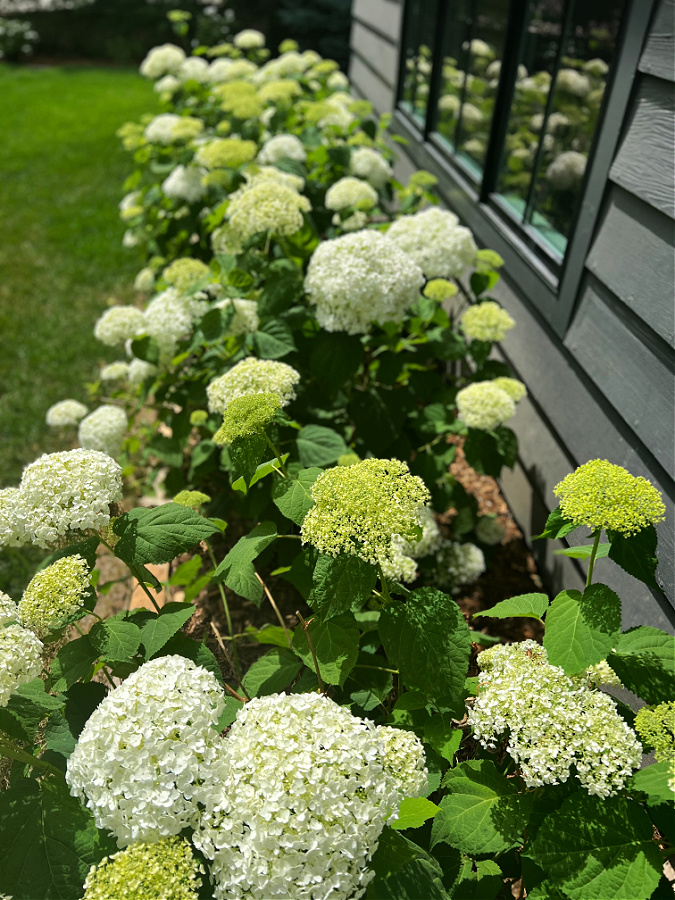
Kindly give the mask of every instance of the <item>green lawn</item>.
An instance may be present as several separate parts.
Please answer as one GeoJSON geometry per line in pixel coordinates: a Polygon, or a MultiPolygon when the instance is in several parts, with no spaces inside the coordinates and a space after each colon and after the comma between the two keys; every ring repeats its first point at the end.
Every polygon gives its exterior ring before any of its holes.
{"type": "Polygon", "coordinates": [[[116,210],[131,163],[114,134],[122,123],[158,109],[152,87],[134,71],[114,68],[66,67],[25,68],[0,65],[0,93],[3,108],[0,164],[0,487],[17,483],[22,467],[41,453],[62,449],[43,421],[48,406],[69,396],[87,402],[83,383],[96,376],[100,362],[111,358],[92,336],[92,326],[112,296],[122,303],[133,299],[132,281],[142,262],[134,251],[121,248],[123,226],[116,210]]]}

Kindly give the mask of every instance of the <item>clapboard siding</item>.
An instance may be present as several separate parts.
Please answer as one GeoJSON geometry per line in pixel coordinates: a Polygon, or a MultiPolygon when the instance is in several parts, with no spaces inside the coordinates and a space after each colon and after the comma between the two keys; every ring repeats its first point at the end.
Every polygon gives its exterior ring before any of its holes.
{"type": "Polygon", "coordinates": [[[350,40],[350,45],[352,52],[356,52],[363,59],[368,61],[370,65],[376,68],[378,73],[393,92],[396,84],[398,61],[398,56],[396,47],[357,21],[353,21],[350,40]]]}
{"type": "Polygon", "coordinates": [[[673,427],[674,389],[672,373],[673,355],[669,350],[665,354],[655,343],[659,340],[631,317],[628,321],[619,316],[612,296],[591,276],[583,283],[579,307],[564,341],[565,346],[629,426],[649,449],[666,471],[670,471],[673,463],[673,427]]]}
{"type": "Polygon", "coordinates": [[[390,38],[392,42],[399,44],[403,4],[394,0],[353,0],[352,13],[352,18],[363,24],[370,25],[390,38]]]}
{"type": "Polygon", "coordinates": [[[674,237],[675,233],[672,220],[633,195],[614,185],[610,184],[596,238],[586,263],[587,268],[628,307],[654,330],[671,347],[675,347],[675,319],[672,300],[675,277],[674,237]]]}
{"type": "Polygon", "coordinates": [[[609,175],[613,181],[644,200],[671,218],[675,218],[675,186],[673,178],[673,160],[675,153],[675,96],[670,82],[648,76],[641,76],[638,88],[637,101],[633,109],[624,138],[609,175]]]}
{"type": "Polygon", "coordinates": [[[372,102],[375,109],[378,113],[390,111],[393,104],[394,92],[359,55],[357,51],[353,51],[351,55],[350,68],[350,78],[359,93],[372,102]]]}
{"type": "Polygon", "coordinates": [[[675,81],[675,0],[663,0],[659,5],[655,19],[641,59],[639,68],[642,72],[672,81],[675,81]]]}

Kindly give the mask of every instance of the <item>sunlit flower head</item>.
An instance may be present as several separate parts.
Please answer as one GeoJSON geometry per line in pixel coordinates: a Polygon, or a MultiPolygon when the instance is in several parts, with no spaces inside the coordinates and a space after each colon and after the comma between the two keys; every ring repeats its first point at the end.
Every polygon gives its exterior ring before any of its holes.
{"type": "Polygon", "coordinates": [[[260,360],[254,357],[248,357],[238,363],[225,373],[210,383],[207,387],[208,407],[210,412],[224,413],[228,405],[237,398],[248,395],[274,393],[279,396],[283,408],[295,398],[295,386],[300,382],[300,374],[292,367],[276,360],[260,360]]]}
{"type": "Polygon", "coordinates": [[[18,619],[21,624],[41,637],[51,631],[60,627],[69,621],[71,617],[81,609],[87,596],[89,587],[89,567],[86,560],[77,554],[63,557],[40,571],[31,579],[18,605],[18,619]]]}
{"type": "Polygon", "coordinates": [[[459,325],[461,330],[469,341],[476,340],[490,342],[498,342],[503,340],[509,330],[515,326],[515,320],[497,302],[486,300],[471,306],[460,316],[459,325]]]}
{"type": "Polygon", "coordinates": [[[434,207],[412,215],[402,216],[393,223],[386,235],[414,259],[424,272],[427,279],[438,277],[446,278],[462,276],[468,268],[475,263],[477,249],[470,230],[459,225],[457,217],[451,212],[434,207]]]}
{"type": "Polygon", "coordinates": [[[266,425],[273,420],[277,412],[281,407],[281,399],[277,393],[259,393],[246,395],[236,398],[230,402],[225,410],[223,423],[213,439],[216,444],[230,444],[239,438],[261,433],[266,425]]]}
{"type": "Polygon", "coordinates": [[[483,381],[473,383],[458,392],[456,399],[458,418],[469,427],[484,431],[492,431],[512,417],[515,413],[515,403],[512,397],[503,389],[495,385],[493,381],[483,381]]]}
{"type": "Polygon", "coordinates": [[[77,425],[80,420],[87,414],[88,410],[86,406],[78,401],[69,399],[58,402],[53,405],[47,410],[46,417],[46,423],[52,427],[64,427],[77,425]]]}
{"type": "Polygon", "coordinates": [[[140,67],[140,73],[145,77],[151,79],[156,79],[167,74],[175,74],[178,70],[186,57],[185,52],[179,47],[173,44],[168,43],[152,48],[147,54],[140,67]]]}
{"type": "Polygon", "coordinates": [[[96,450],[101,451],[114,458],[120,455],[128,426],[128,419],[124,410],[120,407],[107,404],[99,407],[84,418],[79,424],[78,437],[81,446],[86,450],[96,450]]]}
{"type": "Polygon", "coordinates": [[[231,201],[226,212],[226,216],[233,231],[243,240],[262,232],[267,232],[281,236],[293,234],[301,229],[304,223],[303,213],[309,212],[311,208],[309,200],[294,190],[272,182],[261,182],[246,189],[231,201]]]}
{"type": "Polygon", "coordinates": [[[18,624],[10,624],[0,628],[0,708],[7,706],[12,695],[21,685],[29,683],[39,676],[42,668],[41,657],[43,646],[36,636],[30,631],[18,624]]]}
{"type": "Polygon", "coordinates": [[[221,168],[237,168],[255,159],[257,148],[255,142],[238,138],[219,138],[211,141],[200,146],[195,155],[195,163],[209,170],[221,168]]]}
{"type": "Polygon", "coordinates": [[[153,843],[137,842],[92,866],[85,880],[83,900],[110,900],[123,897],[129,900],[197,900],[200,886],[199,865],[194,857],[189,843],[184,838],[168,837],[153,843]]]}

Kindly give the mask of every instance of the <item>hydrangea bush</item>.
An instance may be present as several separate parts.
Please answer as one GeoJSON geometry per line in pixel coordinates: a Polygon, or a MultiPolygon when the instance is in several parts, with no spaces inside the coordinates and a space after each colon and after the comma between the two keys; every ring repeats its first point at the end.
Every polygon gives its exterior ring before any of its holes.
{"type": "Polygon", "coordinates": [[[395,181],[383,127],[330,61],[288,44],[272,59],[257,31],[187,57],[177,45],[154,48],[140,70],[154,80],[165,108],[161,115],[121,130],[137,164],[120,211],[131,243],[144,260],[136,282],[146,306],[111,307],[96,325],[96,336],[124,357],[102,369],[93,412],[71,399],[50,410],[48,418],[71,441],[79,424],[80,448],[42,456],[27,467],[18,486],[0,490],[0,544],[37,545],[51,552],[20,598],[0,594],[0,753],[8,759],[7,790],[0,792],[0,892],[15,897],[262,898],[403,900],[530,897],[581,900],[641,900],[665,895],[661,862],[672,850],[674,637],[649,626],[621,632],[621,599],[595,576],[597,566],[617,565],[656,590],[656,529],[664,507],[653,485],[604,460],[591,460],[562,481],[542,538],[558,539],[586,525],[592,542],[563,552],[588,562],[586,590],[513,597],[482,615],[535,618],[544,624],[544,643],[499,644],[481,652],[452,594],[482,575],[504,533],[447,475],[459,440],[475,470],[495,475],[514,461],[518,444],[506,424],[526,395],[525,386],[489,354],[515,323],[490,295],[502,262],[451,215],[433,207],[431,175],[416,172],[406,186],[395,181]],[[94,607],[101,552],[123,562],[148,596],[148,607],[101,618],[94,607]],[[274,610],[278,578],[298,601],[298,620],[235,634],[229,605],[235,598],[274,610]],[[220,598],[229,630],[214,643],[189,634],[195,597],[208,590],[220,598]],[[137,508],[123,497],[122,476],[149,485],[161,467],[169,503],[137,508]],[[157,605],[160,583],[147,566],[168,563],[186,598],[157,605]],[[620,684],[648,704],[638,717],[610,692],[620,684]],[[241,642],[259,644],[263,655],[244,669],[241,642]],[[642,749],[655,749],[658,761],[642,767],[642,749]]]}

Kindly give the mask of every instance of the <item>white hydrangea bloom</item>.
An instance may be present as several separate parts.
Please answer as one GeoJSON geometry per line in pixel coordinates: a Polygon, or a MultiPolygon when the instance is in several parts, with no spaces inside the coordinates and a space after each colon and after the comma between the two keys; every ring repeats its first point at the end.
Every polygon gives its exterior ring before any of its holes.
{"type": "Polygon", "coordinates": [[[374,873],[367,868],[385,824],[395,818],[403,796],[418,796],[426,787],[423,746],[413,734],[376,726],[369,720],[360,719],[324,696],[316,694],[272,695],[252,700],[240,710],[222,747],[218,761],[209,768],[199,799],[206,806],[192,842],[209,858],[215,898],[263,897],[267,900],[345,900],[362,896],[374,873]]]}
{"type": "Polygon", "coordinates": [[[419,509],[418,513],[422,536],[417,542],[410,542],[399,535],[395,535],[392,539],[392,559],[382,563],[384,575],[388,578],[408,583],[414,581],[417,576],[417,567],[416,560],[435,554],[445,542],[431,507],[426,506],[419,509]]]}
{"type": "Polygon", "coordinates": [[[134,358],[129,364],[128,371],[128,380],[131,387],[136,386],[142,383],[148,378],[154,375],[158,370],[157,366],[146,361],[134,358]]]}
{"type": "Polygon", "coordinates": [[[214,727],[224,707],[223,691],[213,674],[182,656],[172,655],[149,661],[143,665],[105,698],[88,720],[68,761],[66,779],[72,795],[81,798],[93,814],[97,827],[110,830],[121,847],[138,840],[155,841],[195,825],[198,812],[194,797],[206,765],[215,759],[218,736],[214,727]]]}
{"type": "Polygon", "coordinates": [[[257,71],[253,77],[253,81],[257,83],[264,83],[265,81],[274,80],[303,73],[312,63],[305,60],[301,54],[296,51],[289,51],[282,54],[278,57],[267,62],[257,71]]]}
{"type": "Polygon", "coordinates": [[[642,748],[633,731],[618,714],[615,702],[609,695],[590,689],[585,675],[568,677],[561,668],[549,664],[545,649],[533,641],[528,640],[517,644],[497,646],[481,653],[478,658],[481,669],[476,700],[469,712],[469,721],[475,736],[485,748],[495,749],[502,736],[507,736],[507,750],[519,766],[527,787],[565,782],[570,777],[572,764],[576,769],[576,777],[590,794],[605,798],[613,795],[624,786],[627,779],[641,763],[642,748]]]}
{"type": "Polygon", "coordinates": [[[453,116],[456,116],[459,112],[461,101],[457,95],[453,94],[445,94],[440,97],[438,105],[441,111],[449,113],[453,116]]]}
{"type": "Polygon", "coordinates": [[[20,497],[15,498],[22,507],[22,513],[25,517],[25,537],[44,547],[73,531],[98,530],[108,525],[110,518],[110,504],[122,500],[121,468],[110,456],[99,451],[77,449],[44,455],[25,468],[19,487],[20,497]]]}
{"type": "Polygon", "coordinates": [[[597,78],[603,78],[609,73],[609,65],[603,60],[599,58],[595,58],[585,62],[582,68],[584,71],[597,78]]]}
{"type": "Polygon", "coordinates": [[[322,129],[335,129],[339,132],[345,133],[356,119],[356,116],[346,107],[353,102],[353,98],[342,92],[329,96],[325,102],[328,111],[320,118],[317,124],[322,129]]]}
{"type": "Polygon", "coordinates": [[[27,529],[28,507],[17,486],[0,489],[0,547],[21,546],[29,540],[27,529]]]}
{"type": "Polygon", "coordinates": [[[209,80],[209,65],[207,61],[201,57],[189,57],[183,61],[176,74],[177,78],[184,83],[189,80],[193,80],[203,84],[209,80]]]}
{"type": "Polygon", "coordinates": [[[203,123],[200,119],[188,116],[182,116],[171,113],[163,113],[154,117],[144,130],[144,135],[148,141],[167,145],[177,140],[189,140],[195,138],[203,129],[203,123]]]}
{"type": "Polygon", "coordinates": [[[399,322],[404,318],[407,310],[417,297],[424,282],[423,272],[409,256],[387,237],[376,231],[360,231],[322,242],[312,254],[304,285],[310,301],[316,308],[316,316],[320,325],[328,331],[345,331],[350,334],[367,333],[374,323],[399,322]]]}
{"type": "Polygon", "coordinates": [[[473,126],[481,123],[484,119],[484,115],[480,109],[473,104],[465,102],[462,106],[461,113],[462,122],[464,125],[473,126]]]}
{"type": "Polygon", "coordinates": [[[346,90],[349,86],[349,81],[346,75],[340,71],[334,71],[328,76],[326,83],[327,87],[331,90],[346,90]]]}
{"type": "Polygon", "coordinates": [[[353,207],[364,212],[370,210],[378,203],[378,194],[368,182],[351,176],[347,176],[340,179],[327,190],[325,197],[325,205],[328,210],[338,211],[353,207]]]}
{"type": "Polygon", "coordinates": [[[86,450],[99,450],[114,458],[121,453],[125,435],[128,428],[128,419],[124,410],[120,407],[107,404],[99,407],[79,422],[78,439],[82,447],[86,450]]]}
{"type": "Polygon", "coordinates": [[[194,203],[201,199],[205,194],[207,189],[203,183],[205,171],[197,166],[188,166],[178,165],[162,183],[161,190],[168,198],[194,203]]]}
{"type": "Polygon", "coordinates": [[[587,76],[574,69],[568,68],[559,70],[556,81],[556,89],[574,95],[575,97],[584,98],[589,93],[591,85],[587,76]]]}
{"type": "Polygon", "coordinates": [[[454,592],[459,586],[472,583],[485,572],[486,568],[484,555],[481,549],[474,544],[469,542],[462,544],[458,542],[447,541],[436,554],[436,580],[439,586],[451,588],[454,592]]]}
{"type": "Polygon", "coordinates": [[[265,180],[245,189],[232,199],[226,212],[226,216],[233,230],[243,241],[261,232],[268,232],[278,235],[288,235],[296,233],[304,224],[303,213],[311,210],[310,201],[295,190],[271,181],[265,180]]]}
{"type": "Polygon", "coordinates": [[[305,162],[307,158],[307,154],[304,146],[299,138],[294,135],[286,134],[279,134],[267,140],[263,145],[257,157],[259,163],[272,165],[282,158],[288,158],[300,162],[305,162]]]}
{"type": "Polygon", "coordinates": [[[124,233],[122,240],[122,246],[128,249],[132,249],[140,245],[140,238],[133,230],[127,229],[124,233]]]}
{"type": "Polygon", "coordinates": [[[393,175],[393,171],[390,165],[380,152],[368,147],[360,147],[353,150],[350,159],[350,173],[367,181],[378,190],[382,188],[393,175]]]}
{"type": "Polygon", "coordinates": [[[515,403],[518,403],[527,396],[527,389],[524,383],[517,379],[503,376],[493,379],[493,382],[496,386],[503,390],[513,399],[515,403]]]}
{"type": "Polygon", "coordinates": [[[46,417],[46,423],[52,427],[64,427],[77,425],[80,420],[87,414],[88,408],[83,404],[78,401],[72,399],[68,399],[59,402],[53,405],[47,410],[46,417]]]}
{"type": "Polygon", "coordinates": [[[124,196],[118,205],[121,220],[126,222],[133,218],[138,214],[142,213],[143,209],[141,202],[141,191],[133,191],[124,196]]]}
{"type": "Polygon", "coordinates": [[[477,538],[486,545],[491,546],[501,543],[505,536],[506,532],[505,526],[494,516],[481,516],[476,524],[475,531],[477,538]]]}
{"type": "Polygon", "coordinates": [[[560,154],[548,167],[546,171],[546,177],[553,189],[557,191],[568,191],[577,188],[583,179],[587,163],[587,157],[579,152],[572,150],[560,154]]]}
{"type": "Polygon", "coordinates": [[[256,332],[260,323],[257,302],[243,298],[231,298],[227,297],[215,302],[214,307],[219,308],[224,310],[230,307],[234,308],[234,315],[226,333],[235,336],[245,334],[250,334],[256,332]]]}
{"type": "Polygon", "coordinates": [[[143,267],[137,274],[134,281],[134,290],[145,293],[149,293],[154,289],[155,281],[155,274],[153,269],[149,267],[143,267]]]}
{"type": "Polygon", "coordinates": [[[18,613],[17,604],[13,601],[9,595],[0,590],[0,628],[9,622],[16,622],[18,613]]]}
{"type": "Polygon", "coordinates": [[[122,381],[128,379],[129,364],[124,361],[116,361],[103,367],[99,375],[100,379],[105,382],[111,381],[122,381]]]}
{"type": "Polygon", "coordinates": [[[470,230],[459,225],[457,217],[451,212],[434,207],[409,216],[402,216],[392,224],[387,233],[388,237],[413,258],[423,271],[427,279],[440,277],[447,278],[451,277],[460,278],[475,261],[477,249],[470,230]]]}
{"type": "Polygon", "coordinates": [[[276,360],[260,360],[254,357],[248,357],[234,366],[207,386],[208,408],[210,412],[222,414],[230,403],[236,398],[252,394],[265,393],[277,393],[281,399],[283,406],[287,406],[296,396],[294,387],[300,380],[300,374],[292,367],[276,360]]]}
{"type": "Polygon", "coordinates": [[[570,123],[570,122],[567,116],[560,112],[554,112],[549,117],[547,124],[547,132],[554,134],[564,130],[570,123]]]}
{"type": "Polygon", "coordinates": [[[210,63],[209,68],[209,82],[212,84],[219,84],[229,80],[229,72],[235,61],[225,58],[217,58],[210,63]]]}
{"type": "Polygon", "coordinates": [[[211,65],[211,73],[216,72],[216,77],[210,74],[210,79],[214,82],[220,83],[229,81],[248,80],[258,72],[258,68],[256,64],[246,59],[228,60],[223,59],[214,61],[211,65]],[[228,63],[229,65],[224,65],[216,67],[216,63],[228,63]]]}
{"type": "Polygon", "coordinates": [[[247,168],[243,173],[248,187],[266,181],[271,181],[291,189],[299,192],[303,190],[306,181],[301,177],[290,173],[284,172],[274,166],[261,166],[255,165],[247,168]]]}
{"type": "Polygon", "coordinates": [[[172,94],[181,87],[181,82],[178,78],[171,74],[167,74],[156,82],[154,86],[154,91],[158,93],[170,93],[172,94]]]}
{"type": "Polygon", "coordinates": [[[485,431],[491,431],[512,417],[515,413],[515,402],[509,394],[491,381],[483,381],[473,383],[458,392],[456,399],[458,418],[469,427],[485,431]]]}
{"type": "Polygon", "coordinates": [[[179,46],[168,43],[152,48],[147,54],[140,67],[140,73],[145,77],[152,79],[156,79],[167,74],[175,74],[185,59],[185,53],[179,46]]]}
{"type": "Polygon", "coordinates": [[[146,322],[143,312],[134,306],[117,306],[108,308],[97,321],[94,327],[94,337],[108,346],[117,346],[144,333],[146,329],[146,322]]]}
{"type": "Polygon", "coordinates": [[[265,37],[263,33],[254,29],[244,29],[236,34],[231,41],[235,47],[244,50],[257,49],[265,46],[265,37]]]}
{"type": "Polygon", "coordinates": [[[174,287],[169,287],[160,294],[153,298],[146,308],[144,315],[146,333],[155,339],[160,349],[159,367],[167,366],[175,354],[179,339],[191,331],[194,320],[206,310],[206,304],[202,301],[194,301],[187,297],[180,295],[174,287]]]}
{"type": "Polygon", "coordinates": [[[0,628],[0,708],[6,706],[15,690],[22,685],[30,682],[39,676],[42,668],[41,659],[43,645],[33,633],[18,624],[11,624],[0,628]]]}

